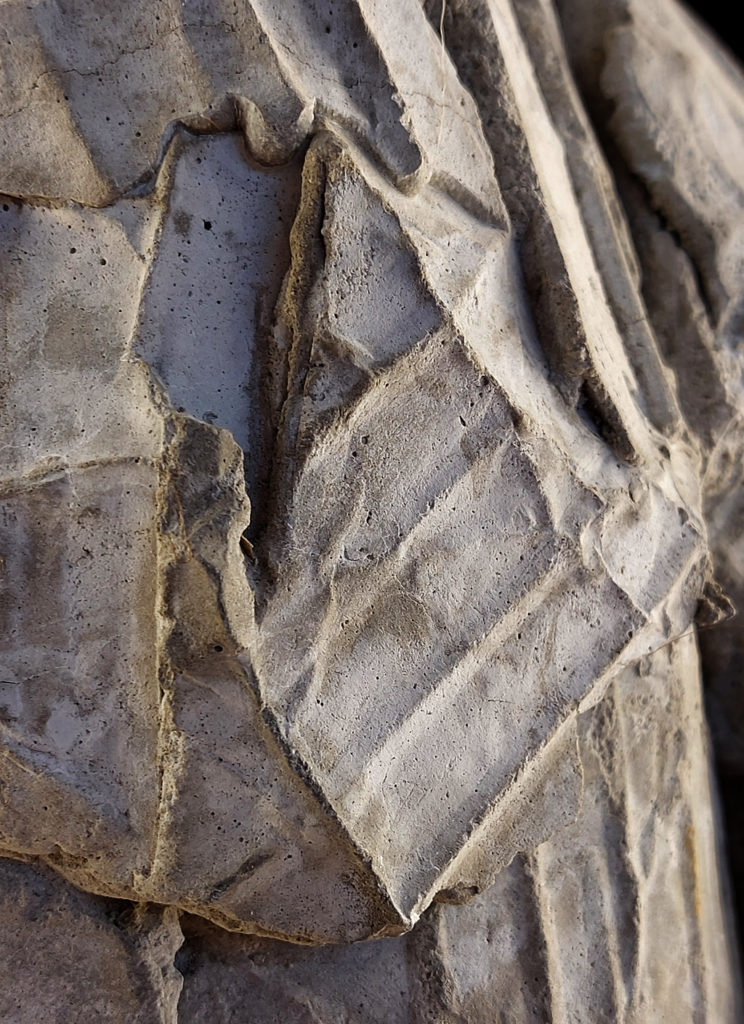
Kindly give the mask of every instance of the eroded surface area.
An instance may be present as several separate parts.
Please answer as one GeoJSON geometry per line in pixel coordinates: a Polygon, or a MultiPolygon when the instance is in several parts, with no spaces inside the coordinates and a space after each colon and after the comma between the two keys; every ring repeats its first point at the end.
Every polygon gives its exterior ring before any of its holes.
{"type": "MultiPolygon", "coordinates": [[[[741,593],[741,209],[744,105],[741,74],[672,2],[505,0],[411,2],[130,4],[113,11],[79,3],[4,4],[4,76],[0,82],[0,260],[3,282],[0,658],[1,836],[9,887],[26,893],[35,870],[79,923],[82,944],[108,896],[138,902],[136,928],[119,960],[157,978],[145,936],[166,928],[163,984],[135,999],[132,1019],[199,1020],[209,999],[231,1021],[250,984],[258,1021],[280,1003],[286,1020],[485,1020],[495,1004],[506,1020],[649,1020],[664,1006],[679,1020],[735,1020],[736,996],[699,697],[698,628],[721,756],[736,775],[740,627],[711,628],[741,593]],[[178,964],[187,981],[178,1007],[172,962],[180,937],[173,907],[189,914],[178,964]],[[377,943],[326,951],[289,951],[273,940],[319,945],[374,937],[377,943]],[[674,937],[683,935],[684,978],[667,959],[674,937]]],[[[30,929],[8,899],[9,929],[30,929]]],[[[42,939],[56,957],[57,922],[42,939]]]]}

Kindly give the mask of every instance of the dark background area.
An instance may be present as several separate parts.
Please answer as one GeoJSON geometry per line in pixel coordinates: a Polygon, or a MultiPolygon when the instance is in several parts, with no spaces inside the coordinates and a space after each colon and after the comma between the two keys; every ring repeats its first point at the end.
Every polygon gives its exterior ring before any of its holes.
{"type": "Polygon", "coordinates": [[[744,8],[741,4],[731,3],[727,5],[707,4],[698,0],[692,1],[688,0],[687,5],[724,43],[740,62],[744,63],[744,30],[741,25],[744,20],[744,8]]]}

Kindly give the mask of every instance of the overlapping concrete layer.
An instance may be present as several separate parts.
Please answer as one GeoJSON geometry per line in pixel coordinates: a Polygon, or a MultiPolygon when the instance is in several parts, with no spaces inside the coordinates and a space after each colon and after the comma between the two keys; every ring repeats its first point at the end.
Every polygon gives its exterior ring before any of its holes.
{"type": "Polygon", "coordinates": [[[629,1024],[666,1019],[719,1022],[738,1019],[735,974],[722,920],[706,734],[701,725],[701,693],[695,640],[688,636],[619,674],[598,706],[579,716],[577,732],[584,773],[584,797],[579,815],[528,855],[519,854],[485,892],[459,905],[434,904],[408,935],[363,943],[312,948],[235,934],[186,914],[179,923],[174,911],[111,900],[78,891],[46,868],[7,861],[3,867],[3,900],[0,911],[4,941],[2,1012],[19,1024],[37,1020],[41,1009],[53,1020],[85,1020],[74,1012],[80,987],[87,987],[100,1020],[133,1020],[268,1024],[278,1019],[302,1022],[470,1022],[616,1021],[629,1024]]]}

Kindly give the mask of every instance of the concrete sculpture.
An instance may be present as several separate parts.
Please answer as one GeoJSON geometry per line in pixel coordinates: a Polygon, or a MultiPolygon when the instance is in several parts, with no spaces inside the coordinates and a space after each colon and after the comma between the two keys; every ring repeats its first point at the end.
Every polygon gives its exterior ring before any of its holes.
{"type": "Polygon", "coordinates": [[[3,1019],[321,1021],[736,1020],[738,987],[700,689],[697,629],[715,626],[703,651],[717,730],[737,761],[741,630],[726,623],[744,587],[742,515],[744,82],[737,67],[672,0],[468,0],[190,1],[112,5],[3,3],[0,250],[4,325],[0,636],[0,843],[8,950],[3,1019]],[[81,986],[104,964],[95,1017],[71,1016],[72,980],[58,970],[72,934],[81,986]]]}

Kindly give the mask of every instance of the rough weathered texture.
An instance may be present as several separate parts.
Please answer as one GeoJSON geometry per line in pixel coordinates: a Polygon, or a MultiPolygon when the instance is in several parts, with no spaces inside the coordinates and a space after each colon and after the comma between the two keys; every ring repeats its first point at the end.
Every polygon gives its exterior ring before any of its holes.
{"type": "Polygon", "coordinates": [[[134,906],[78,891],[46,867],[5,860],[0,865],[0,938],[3,946],[0,961],[0,1019],[7,1024],[37,1024],[42,1020],[54,1024],[88,1024],[93,1021],[111,1024],[175,1024],[183,977],[174,965],[174,958],[184,939],[175,909],[142,905],[134,906]]]}
{"type": "MultiPolygon", "coordinates": [[[[540,1024],[545,1020],[634,1024],[662,1021],[736,1021],[736,992],[715,866],[715,829],[710,810],[710,780],[694,639],[688,636],[619,674],[599,706],[579,716],[580,755],[584,769],[584,798],[579,818],[527,856],[521,855],[498,874],[492,887],[463,906],[432,906],[410,935],[348,946],[311,949],[229,933],[193,917],[182,918],[184,941],[168,910],[162,924],[155,910],[128,912],[124,904],[78,893],[46,871],[5,863],[3,884],[8,897],[0,918],[10,974],[34,975],[41,992],[51,991],[69,1007],[82,976],[55,980],[55,963],[67,953],[54,946],[60,931],[82,944],[81,968],[90,972],[99,1006],[117,1008],[99,1019],[170,1020],[165,1009],[152,1009],[138,986],[160,954],[164,968],[169,954],[183,978],[177,1020],[189,1022],[272,1024],[276,1021],[370,1024],[437,1021],[449,1024],[540,1024]],[[127,1010],[125,998],[141,999],[142,1018],[127,1010]],[[116,938],[124,944],[122,954],[111,951],[116,938]],[[33,949],[33,965],[18,962],[33,949]],[[112,957],[121,971],[106,972],[112,957]],[[133,976],[131,996],[122,980],[133,976]]],[[[47,1008],[11,983],[7,990],[8,1005],[47,1008]]],[[[163,1006],[179,994],[172,969],[163,979],[163,1006]]],[[[35,1019],[7,1011],[9,1021],[35,1019]]]]}
{"type": "MultiPolygon", "coordinates": [[[[580,0],[560,0],[569,50],[581,86],[608,151],[625,204],[639,260],[642,297],[663,356],[674,373],[677,391],[687,427],[701,447],[704,460],[702,482],[704,510],[716,575],[738,607],[744,597],[744,530],[742,446],[744,431],[742,336],[744,321],[744,97],[742,73],[696,24],[670,3],[644,4],[625,1],[599,6],[580,0]]],[[[734,621],[701,638],[718,756],[743,774],[744,707],[734,691],[744,657],[742,623],[734,621]]]]}
{"type": "Polygon", "coordinates": [[[706,738],[701,723],[701,697],[695,640],[689,636],[618,674],[601,704],[578,718],[585,789],[581,812],[575,822],[501,872],[489,890],[466,905],[431,908],[410,936],[340,949],[296,952],[286,945],[231,936],[189,918],[183,923],[186,940],[176,961],[185,978],[179,1011],[183,1020],[239,1021],[242,1006],[251,1005],[251,1024],[267,1024],[275,1020],[339,1022],[425,1022],[511,1024],[552,1020],[591,1024],[645,1024],[650,1021],[736,1021],[737,995],[715,865],[715,828],[710,809],[710,781],[706,738]]]}
{"type": "MultiPolygon", "coordinates": [[[[217,990],[225,1021],[240,1013],[246,960],[267,1011],[280,991],[288,1019],[363,1019],[482,1020],[503,1004],[504,1020],[735,1020],[736,994],[701,707],[695,633],[731,612],[724,590],[744,599],[741,342],[744,85],[740,74],[672,0],[447,0],[376,0],[129,3],[111,10],[86,2],[29,4],[3,4],[6,47],[0,84],[0,265],[3,281],[0,654],[0,850],[45,863],[91,894],[176,907],[250,939],[190,922],[183,1020],[208,1018],[217,990]],[[411,937],[317,953],[283,949],[270,938],[316,945],[400,935],[425,915],[411,937]]],[[[723,758],[736,766],[742,631],[733,626],[703,646],[723,758]]]]}
{"type": "MultiPolygon", "coordinates": [[[[681,410],[701,450],[703,508],[716,578],[737,608],[744,608],[744,397],[742,386],[742,332],[744,328],[744,94],[741,71],[699,25],[672,4],[613,3],[599,6],[577,0],[559,0],[571,63],[618,182],[638,256],[641,293],[663,357],[674,373],[681,410]]],[[[740,796],[744,782],[744,703],[741,698],[744,631],[740,616],[700,634],[708,710],[730,838],[729,847],[741,914],[744,910],[744,806],[740,796]]]]}

